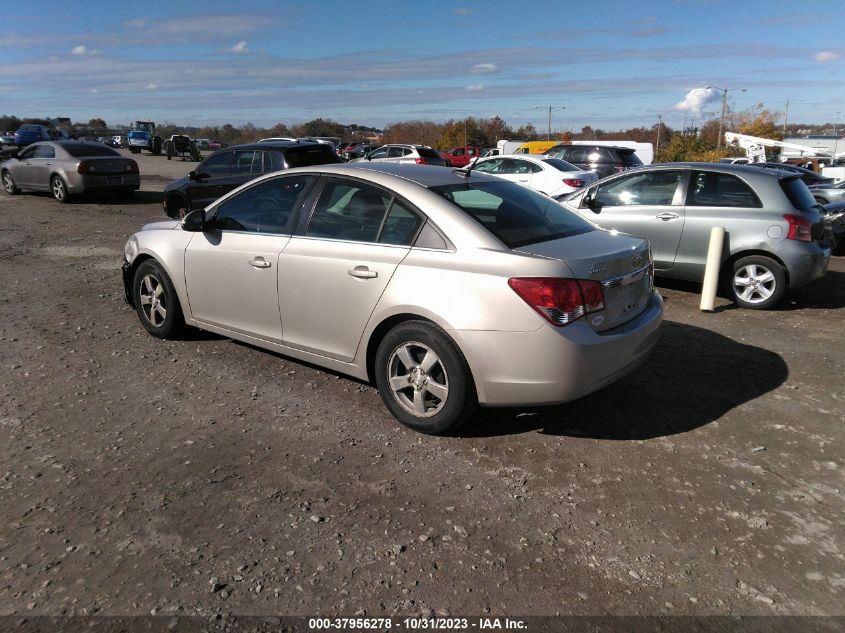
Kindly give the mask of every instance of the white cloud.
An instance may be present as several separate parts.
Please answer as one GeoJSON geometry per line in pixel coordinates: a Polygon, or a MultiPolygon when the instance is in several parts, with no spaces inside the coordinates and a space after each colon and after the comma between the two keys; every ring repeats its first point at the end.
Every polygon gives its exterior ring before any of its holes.
{"type": "Polygon", "coordinates": [[[93,94],[95,94],[99,93],[99,90],[95,88],[93,90],[92,88],[90,92],[93,94]]]}
{"type": "Polygon", "coordinates": [[[154,90],[157,88],[157,84],[155,83],[148,83],[146,87],[149,90],[154,90]]]}
{"type": "Polygon", "coordinates": [[[456,8],[452,9],[452,13],[457,15],[464,16],[472,15],[473,11],[472,9],[463,7],[458,7],[460,8],[456,8]]]}
{"type": "Polygon", "coordinates": [[[247,48],[247,41],[240,41],[232,47],[226,50],[238,54],[245,54],[249,52],[247,48]]]}
{"type": "Polygon", "coordinates": [[[97,55],[101,54],[101,51],[97,49],[89,49],[84,45],[79,45],[71,49],[71,54],[76,56],[97,55]]]}
{"type": "Polygon", "coordinates": [[[499,70],[496,64],[492,63],[480,63],[473,66],[470,72],[474,74],[482,74],[497,73],[499,70]]]}
{"type": "Polygon", "coordinates": [[[147,25],[149,21],[149,17],[146,16],[141,18],[125,21],[124,25],[128,27],[141,28],[147,25]]]}
{"type": "Polygon", "coordinates": [[[707,104],[718,102],[720,95],[718,91],[712,88],[696,88],[689,91],[683,101],[677,103],[672,107],[676,110],[685,111],[689,111],[697,116],[701,115],[703,109],[707,104]]]}
{"type": "Polygon", "coordinates": [[[481,84],[472,84],[474,85],[469,85],[466,87],[466,91],[475,92],[479,92],[484,90],[484,86],[481,84]]]}
{"type": "Polygon", "coordinates": [[[828,62],[837,60],[841,58],[841,54],[829,51],[821,51],[811,56],[815,61],[822,62],[828,62]]]}

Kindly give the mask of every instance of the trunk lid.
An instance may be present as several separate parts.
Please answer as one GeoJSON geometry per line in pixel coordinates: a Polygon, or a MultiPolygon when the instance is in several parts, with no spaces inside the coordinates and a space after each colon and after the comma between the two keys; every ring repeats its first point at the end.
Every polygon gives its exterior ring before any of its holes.
{"type": "Polygon", "coordinates": [[[598,281],[602,283],[605,305],[605,310],[587,315],[586,320],[596,332],[608,330],[619,326],[641,314],[647,306],[653,285],[653,271],[651,267],[651,256],[648,242],[640,238],[603,231],[592,231],[587,233],[520,247],[516,251],[560,260],[566,263],[577,279],[598,281]]]}
{"type": "Polygon", "coordinates": [[[119,157],[84,157],[84,162],[95,168],[94,174],[102,175],[109,174],[114,174],[125,175],[133,172],[129,169],[134,161],[131,159],[119,157]]]}

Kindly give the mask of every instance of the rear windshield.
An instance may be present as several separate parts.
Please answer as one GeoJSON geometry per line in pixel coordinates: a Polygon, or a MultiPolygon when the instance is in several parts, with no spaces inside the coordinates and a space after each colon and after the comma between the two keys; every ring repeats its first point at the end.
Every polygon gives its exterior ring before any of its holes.
{"type": "Polygon", "coordinates": [[[41,126],[29,124],[26,124],[21,126],[20,127],[18,131],[21,132],[39,131],[41,126]]]}
{"type": "Polygon", "coordinates": [[[785,178],[780,180],[781,187],[794,207],[801,211],[809,212],[817,209],[818,205],[809,189],[799,176],[794,178],[785,178]]]}
{"type": "Polygon", "coordinates": [[[619,155],[621,160],[625,165],[629,167],[633,167],[642,166],[643,164],[633,149],[616,149],[619,155]]]}
{"type": "Polygon", "coordinates": [[[74,157],[114,156],[121,156],[120,153],[104,145],[96,144],[88,144],[79,143],[75,144],[62,144],[64,150],[74,157]]]}
{"type": "Polygon", "coordinates": [[[332,151],[329,145],[322,144],[299,147],[294,147],[288,148],[285,152],[285,158],[290,168],[342,162],[340,158],[332,151]]]}
{"type": "Polygon", "coordinates": [[[426,158],[430,158],[439,159],[440,155],[435,151],[431,148],[427,147],[417,147],[416,149],[421,157],[426,158]]]}
{"type": "Polygon", "coordinates": [[[465,212],[511,249],[593,231],[592,225],[550,198],[510,182],[478,181],[433,187],[431,190],[453,203],[465,212]]]}
{"type": "Polygon", "coordinates": [[[544,160],[545,163],[554,167],[561,171],[567,172],[572,171],[582,171],[577,167],[568,162],[558,158],[548,158],[544,160]]]}

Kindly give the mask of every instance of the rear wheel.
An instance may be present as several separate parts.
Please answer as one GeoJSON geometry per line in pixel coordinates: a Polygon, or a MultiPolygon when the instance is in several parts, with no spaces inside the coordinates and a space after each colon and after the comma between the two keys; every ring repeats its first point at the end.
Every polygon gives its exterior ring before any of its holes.
{"type": "Polygon", "coordinates": [[[740,307],[752,309],[767,309],[778,303],[785,293],[787,289],[786,273],[781,265],[773,259],[763,256],[749,256],[739,259],[734,263],[731,279],[731,294],[734,301],[740,307]]]}
{"type": "Polygon", "coordinates": [[[144,328],[152,335],[163,339],[176,337],[184,328],[184,320],[177,294],[169,277],[160,265],[155,260],[145,260],[137,269],[133,279],[132,294],[137,313],[144,328]]]}
{"type": "Polygon", "coordinates": [[[392,414],[404,425],[426,434],[441,434],[456,428],[471,416],[478,406],[473,380],[464,356],[451,338],[437,326],[423,321],[408,321],[393,328],[380,343],[375,360],[375,378],[381,397],[392,414]]]}
{"type": "Polygon", "coordinates": [[[2,171],[2,179],[3,187],[6,193],[10,195],[15,195],[20,192],[8,170],[2,171]]]}
{"type": "Polygon", "coordinates": [[[51,178],[50,185],[51,193],[56,200],[61,203],[68,203],[70,196],[68,192],[66,183],[59,175],[55,175],[51,178]]]}

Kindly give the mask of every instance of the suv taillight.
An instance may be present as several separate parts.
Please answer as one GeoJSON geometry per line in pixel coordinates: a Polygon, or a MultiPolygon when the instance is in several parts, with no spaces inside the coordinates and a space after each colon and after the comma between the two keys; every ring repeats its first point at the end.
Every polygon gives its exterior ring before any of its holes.
{"type": "Polygon", "coordinates": [[[579,188],[584,185],[584,181],[579,179],[572,179],[564,178],[563,183],[567,185],[572,187],[579,188]]]}
{"type": "Polygon", "coordinates": [[[792,240],[805,241],[809,242],[812,241],[812,223],[808,220],[796,215],[786,214],[782,216],[789,224],[787,239],[792,240]]]}
{"type": "Polygon", "coordinates": [[[415,161],[416,164],[428,164],[427,160],[423,158],[416,158],[415,161]]]}
{"type": "Polygon", "coordinates": [[[567,325],[590,313],[605,309],[603,290],[600,282],[591,280],[580,280],[564,278],[538,278],[512,278],[508,280],[509,286],[531,307],[552,324],[559,327],[567,325]]]}

